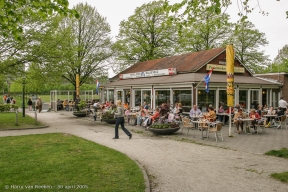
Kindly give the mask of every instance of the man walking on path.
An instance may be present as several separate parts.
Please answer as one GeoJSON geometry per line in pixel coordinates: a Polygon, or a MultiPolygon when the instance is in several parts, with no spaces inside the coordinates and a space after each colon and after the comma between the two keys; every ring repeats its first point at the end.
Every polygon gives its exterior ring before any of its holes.
{"type": "Polygon", "coordinates": [[[284,97],[281,97],[278,103],[279,106],[277,107],[280,107],[282,110],[283,111],[285,112],[287,107],[287,102],[282,98],[284,97]]]}

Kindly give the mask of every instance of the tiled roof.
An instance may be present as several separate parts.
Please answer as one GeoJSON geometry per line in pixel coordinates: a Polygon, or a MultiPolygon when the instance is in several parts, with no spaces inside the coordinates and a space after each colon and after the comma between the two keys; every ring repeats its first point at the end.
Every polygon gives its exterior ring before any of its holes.
{"type": "MultiPolygon", "coordinates": [[[[102,86],[109,87],[128,86],[126,87],[133,86],[150,85],[171,84],[175,83],[176,84],[182,83],[186,84],[193,83],[199,83],[203,78],[206,74],[207,73],[188,73],[184,74],[179,74],[171,76],[150,77],[133,79],[120,80],[112,82],[108,84],[102,86]]],[[[244,76],[239,76],[235,75],[234,77],[235,85],[239,84],[247,84],[247,85],[251,84],[256,85],[254,84],[269,85],[280,85],[280,83],[269,81],[263,79],[257,78],[250,76],[245,76],[245,78],[242,77],[244,76]]],[[[210,82],[210,86],[213,86],[213,83],[226,83],[227,81],[226,74],[214,74],[214,72],[211,76],[210,82]]]]}
{"type": "MultiPolygon", "coordinates": [[[[155,70],[171,68],[175,68],[177,69],[177,73],[186,72],[196,72],[201,67],[217,56],[221,53],[227,49],[225,48],[217,48],[215,49],[207,50],[203,51],[186,54],[168,57],[152,60],[141,62],[135,64],[129,68],[121,72],[121,74],[133,73],[137,72],[155,70]]],[[[113,79],[119,77],[117,74],[113,79]]]]}

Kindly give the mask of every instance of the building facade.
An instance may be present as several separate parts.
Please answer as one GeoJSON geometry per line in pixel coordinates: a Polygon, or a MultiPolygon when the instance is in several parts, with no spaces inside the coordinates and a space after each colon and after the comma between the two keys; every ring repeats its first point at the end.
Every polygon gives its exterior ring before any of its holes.
{"type": "MultiPolygon", "coordinates": [[[[141,105],[145,102],[153,109],[163,103],[168,103],[172,105],[176,102],[182,102],[184,112],[189,112],[191,108],[194,104],[205,107],[210,104],[214,107],[218,108],[221,103],[226,103],[227,97],[226,89],[227,85],[226,66],[226,48],[218,48],[209,50],[169,57],[137,63],[114,77],[110,79],[109,83],[102,86],[101,95],[101,101],[109,100],[127,102],[133,107],[141,105]],[[213,67],[214,69],[210,81],[208,94],[205,90],[205,87],[202,81],[205,76],[213,67]]],[[[249,69],[244,66],[236,57],[234,67],[234,84],[235,96],[234,103],[242,105],[242,107],[247,109],[256,108],[258,104],[263,105],[273,106],[277,107],[283,83],[271,78],[259,77],[254,77],[249,69]]]]}

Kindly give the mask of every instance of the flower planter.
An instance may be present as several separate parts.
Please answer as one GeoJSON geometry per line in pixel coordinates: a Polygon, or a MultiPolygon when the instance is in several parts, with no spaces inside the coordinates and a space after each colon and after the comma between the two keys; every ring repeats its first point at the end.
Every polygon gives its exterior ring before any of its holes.
{"type": "Polygon", "coordinates": [[[73,115],[79,117],[86,117],[86,112],[73,112],[73,115]]]}
{"type": "Polygon", "coordinates": [[[115,124],[116,123],[116,119],[102,119],[102,121],[103,121],[110,124],[115,124]]]}
{"type": "Polygon", "coordinates": [[[170,128],[165,128],[161,129],[157,128],[149,128],[148,130],[154,133],[159,134],[171,134],[178,131],[180,129],[179,125],[178,127],[170,128]]]}

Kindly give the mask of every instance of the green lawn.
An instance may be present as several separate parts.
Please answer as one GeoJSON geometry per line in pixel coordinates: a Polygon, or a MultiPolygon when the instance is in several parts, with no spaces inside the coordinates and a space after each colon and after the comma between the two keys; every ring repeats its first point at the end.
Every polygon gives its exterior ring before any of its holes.
{"type": "Polygon", "coordinates": [[[27,115],[24,116],[26,117],[22,117],[22,113],[18,113],[18,125],[16,125],[16,113],[14,112],[3,112],[1,113],[0,114],[0,130],[20,129],[35,128],[39,128],[40,126],[44,126],[41,122],[37,121],[36,125],[35,123],[35,119],[27,115]]]}
{"type": "Polygon", "coordinates": [[[17,186],[25,188],[21,191],[79,191],[104,192],[121,191],[126,192],[133,191],[144,191],[145,189],[143,174],[137,164],[125,155],[112,149],[106,147],[68,134],[54,133],[55,134],[32,135],[8,137],[2,137],[0,141],[0,191],[6,191],[3,189],[17,186]],[[45,190],[38,187],[47,186],[45,190]],[[27,187],[32,187],[29,189],[24,189],[27,187]]]}
{"type": "MultiPolygon", "coordinates": [[[[267,155],[279,157],[286,158],[288,159],[288,150],[287,148],[283,148],[279,150],[272,150],[265,153],[265,155],[267,155]]],[[[271,178],[272,177],[283,182],[288,183],[288,172],[284,172],[280,173],[277,173],[271,174],[271,178]]]]}

